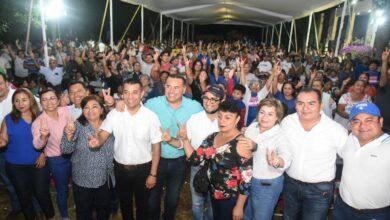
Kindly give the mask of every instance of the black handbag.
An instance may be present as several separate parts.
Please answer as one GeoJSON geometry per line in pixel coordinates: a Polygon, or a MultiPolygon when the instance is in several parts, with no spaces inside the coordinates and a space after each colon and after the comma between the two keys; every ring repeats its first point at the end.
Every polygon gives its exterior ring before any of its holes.
{"type": "Polygon", "coordinates": [[[195,175],[193,180],[193,184],[194,190],[198,193],[205,195],[209,192],[210,186],[210,181],[207,174],[209,167],[209,163],[210,163],[207,159],[206,161],[205,159],[204,164],[201,168],[195,175]]]}

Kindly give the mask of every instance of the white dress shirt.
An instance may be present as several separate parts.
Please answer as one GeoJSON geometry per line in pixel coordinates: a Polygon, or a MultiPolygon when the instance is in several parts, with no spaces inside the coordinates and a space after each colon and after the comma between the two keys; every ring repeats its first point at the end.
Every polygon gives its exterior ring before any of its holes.
{"type": "Polygon", "coordinates": [[[376,209],[390,206],[390,136],[386,133],[361,147],[357,138],[352,134],[350,134],[346,143],[339,153],[342,158],[344,163],[340,186],[340,195],[344,202],[356,209],[376,209]]]}
{"type": "Polygon", "coordinates": [[[75,120],[79,118],[81,116],[82,112],[82,108],[80,107],[81,108],[76,108],[74,104],[67,106],[68,109],[73,120],[75,120]]]}
{"type": "Polygon", "coordinates": [[[63,67],[57,67],[53,69],[52,69],[49,67],[41,66],[39,72],[45,76],[46,81],[50,83],[54,86],[60,85],[62,81],[64,73],[63,72],[63,67]]]}
{"type": "Polygon", "coordinates": [[[247,129],[244,135],[256,143],[257,143],[258,147],[256,151],[253,155],[253,177],[257,179],[273,179],[283,175],[285,169],[288,168],[291,162],[291,153],[286,142],[287,141],[283,131],[278,124],[268,130],[261,133],[259,129],[258,122],[253,122],[247,129]],[[277,154],[279,156],[283,159],[285,164],[283,168],[275,168],[269,165],[267,161],[267,148],[270,150],[274,150],[277,154]]]}
{"type": "Polygon", "coordinates": [[[347,130],[339,124],[328,117],[325,114],[321,113],[321,118],[318,124],[313,127],[310,131],[305,131],[300,122],[297,113],[294,113],[286,117],[281,124],[287,138],[288,146],[292,153],[292,161],[290,166],[286,171],[289,176],[300,181],[310,183],[315,183],[329,181],[333,180],[335,178],[336,160],[337,151],[344,146],[347,138],[347,130]]]}
{"type": "Polygon", "coordinates": [[[189,119],[186,124],[187,135],[192,147],[196,150],[207,137],[211,134],[219,131],[218,123],[217,119],[213,120],[213,121],[208,118],[206,112],[202,111],[200,112],[192,115],[189,119]]]}
{"type": "Polygon", "coordinates": [[[8,87],[8,94],[6,98],[2,101],[0,103],[0,122],[1,124],[6,115],[10,113],[12,110],[12,97],[15,91],[15,90],[10,87],[8,87]]]}
{"type": "Polygon", "coordinates": [[[152,148],[151,144],[155,144],[161,142],[161,137],[162,135],[160,130],[161,124],[156,114],[150,110],[143,106],[142,105],[135,115],[131,115],[125,107],[125,112],[120,112],[114,109],[108,114],[101,127],[101,129],[113,134],[115,138],[114,147],[114,159],[119,163],[126,165],[135,165],[150,162],[152,158],[152,148]]]}

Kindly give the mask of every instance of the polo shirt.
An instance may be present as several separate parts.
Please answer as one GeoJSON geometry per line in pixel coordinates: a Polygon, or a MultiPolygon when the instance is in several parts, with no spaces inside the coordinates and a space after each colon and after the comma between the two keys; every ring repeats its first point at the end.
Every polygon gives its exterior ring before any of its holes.
{"type": "Polygon", "coordinates": [[[388,134],[384,134],[368,143],[363,146],[361,146],[356,136],[352,134],[350,134],[345,145],[339,153],[339,154],[343,159],[343,169],[340,186],[340,195],[344,202],[356,209],[376,209],[390,206],[390,145],[390,137],[388,134]]]}
{"type": "Polygon", "coordinates": [[[39,71],[41,74],[45,76],[46,81],[50,83],[54,86],[57,86],[61,84],[64,73],[63,72],[63,67],[57,67],[53,69],[52,69],[49,67],[41,66],[40,70],[39,71]]]}
{"type": "Polygon", "coordinates": [[[161,125],[156,114],[143,106],[141,106],[139,110],[133,115],[131,115],[125,106],[125,111],[121,112],[115,109],[111,111],[101,125],[100,129],[112,133],[115,139],[114,144],[114,158],[118,163],[126,165],[133,165],[146,163],[152,160],[152,145],[161,142],[161,137],[162,135],[160,129],[161,125]]]}
{"type": "MultiPolygon", "coordinates": [[[[156,113],[161,122],[163,130],[169,129],[171,137],[176,137],[179,130],[178,123],[186,123],[189,118],[194,114],[199,112],[203,110],[202,106],[196,101],[183,97],[180,107],[174,110],[169,104],[165,96],[160,96],[148,100],[144,106],[156,113]]],[[[178,149],[172,146],[165,142],[162,142],[161,149],[161,157],[166,158],[172,158],[172,159],[184,156],[184,149],[178,149]]]]}
{"type": "Polygon", "coordinates": [[[213,121],[208,118],[206,111],[202,111],[192,115],[189,119],[186,124],[187,135],[190,141],[192,147],[196,150],[209,135],[211,134],[219,131],[218,122],[217,118],[213,120],[213,121]]]}
{"type": "Polygon", "coordinates": [[[347,130],[339,124],[328,117],[322,112],[320,121],[309,131],[305,131],[301,124],[297,113],[292,114],[285,117],[282,122],[281,125],[287,139],[287,147],[291,150],[292,156],[292,161],[290,166],[286,171],[289,176],[300,181],[310,183],[315,183],[328,181],[332,181],[335,177],[337,151],[343,147],[347,138],[347,130]]]}

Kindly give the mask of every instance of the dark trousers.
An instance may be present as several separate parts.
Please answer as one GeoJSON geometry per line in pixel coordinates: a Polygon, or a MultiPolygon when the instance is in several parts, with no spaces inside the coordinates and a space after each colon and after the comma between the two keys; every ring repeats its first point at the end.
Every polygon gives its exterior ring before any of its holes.
{"type": "Polygon", "coordinates": [[[178,202],[180,197],[180,193],[183,183],[184,179],[185,163],[185,156],[173,159],[161,158],[159,163],[158,172],[158,176],[156,185],[151,191],[149,201],[149,219],[154,220],[158,220],[160,217],[160,210],[161,196],[165,186],[166,192],[164,202],[164,207],[163,220],[174,220],[178,202]]]}
{"type": "Polygon", "coordinates": [[[107,182],[103,185],[97,188],[90,188],[82,187],[73,182],[73,187],[74,199],[76,207],[76,216],[78,220],[92,220],[92,216],[93,210],[96,210],[97,216],[97,220],[105,220],[109,219],[111,205],[110,207],[111,195],[110,190],[107,182]]]}
{"type": "Polygon", "coordinates": [[[286,175],[284,183],[284,216],[285,220],[326,220],[331,200],[333,199],[334,181],[329,182],[313,183],[305,183],[294,179],[286,175]]]}
{"type": "Polygon", "coordinates": [[[211,202],[213,211],[213,214],[214,220],[229,220],[233,219],[232,212],[237,202],[237,198],[235,197],[231,198],[222,200],[217,200],[213,198],[211,198],[211,202]]]}
{"type": "Polygon", "coordinates": [[[50,195],[49,188],[49,172],[47,167],[41,168],[42,169],[35,168],[35,165],[18,165],[7,163],[5,165],[6,173],[14,187],[22,209],[25,219],[30,220],[30,219],[34,220],[36,215],[33,205],[32,200],[33,195],[34,195],[42,209],[47,219],[54,217],[54,210],[50,195]]]}
{"type": "Polygon", "coordinates": [[[148,205],[149,189],[146,188],[146,180],[150,172],[151,162],[140,165],[130,166],[120,164],[115,161],[115,171],[116,185],[117,195],[119,199],[122,216],[124,220],[134,220],[133,209],[133,195],[135,196],[136,212],[136,220],[142,220],[147,219],[148,205]]]}
{"type": "Polygon", "coordinates": [[[333,213],[333,219],[336,220],[369,220],[373,219],[378,220],[389,220],[390,218],[390,205],[386,208],[384,208],[376,210],[357,210],[351,207],[342,200],[340,196],[338,196],[335,203],[335,207],[333,213]]]}

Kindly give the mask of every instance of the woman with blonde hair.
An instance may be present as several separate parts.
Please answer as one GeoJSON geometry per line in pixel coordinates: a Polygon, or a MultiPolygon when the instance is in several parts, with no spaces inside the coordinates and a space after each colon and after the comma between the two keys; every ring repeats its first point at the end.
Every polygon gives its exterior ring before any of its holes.
{"type": "Polygon", "coordinates": [[[281,102],[273,98],[266,98],[259,103],[257,121],[253,122],[245,131],[245,138],[241,138],[238,143],[237,147],[249,148],[253,149],[253,175],[251,188],[245,212],[245,219],[257,219],[265,220],[272,219],[274,209],[277,203],[279,196],[282,191],[284,178],[283,174],[285,169],[289,167],[291,160],[291,154],[288,148],[286,148],[286,140],[283,132],[279,124],[284,116],[284,108],[281,102]]]}

